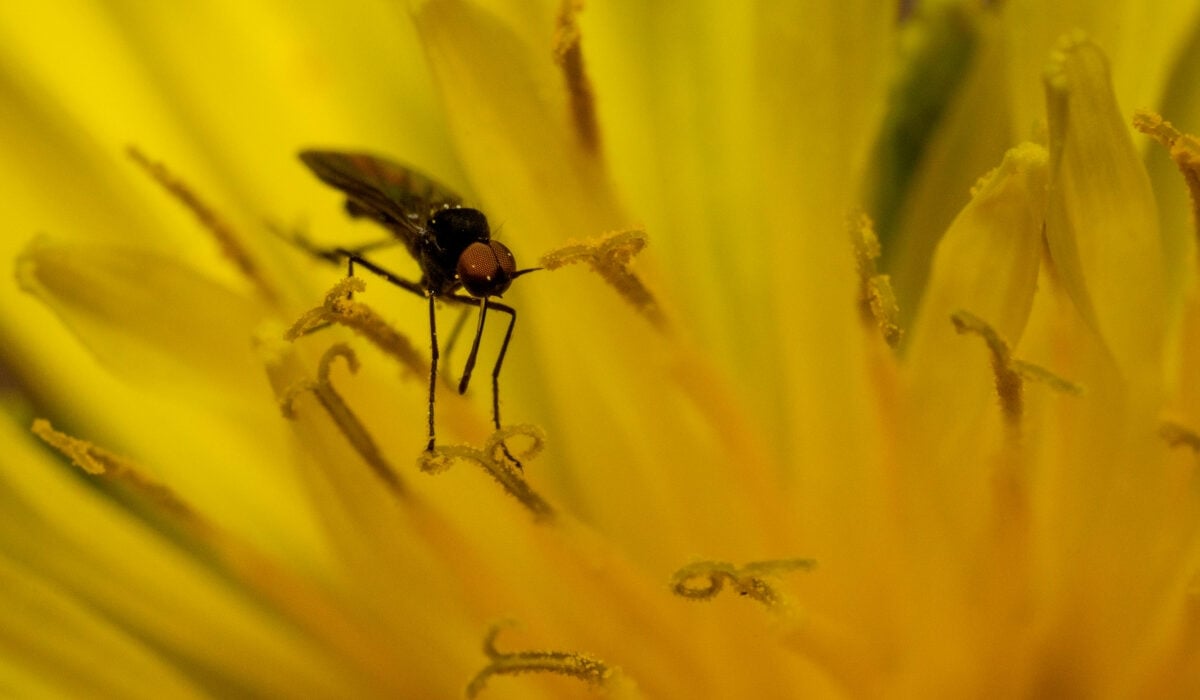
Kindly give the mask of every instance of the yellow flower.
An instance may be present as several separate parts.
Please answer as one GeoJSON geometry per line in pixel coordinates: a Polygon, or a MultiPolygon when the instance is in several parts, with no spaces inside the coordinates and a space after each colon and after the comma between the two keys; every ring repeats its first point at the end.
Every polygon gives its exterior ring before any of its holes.
{"type": "MultiPolygon", "coordinates": [[[[589,697],[1190,697],[1200,692],[1196,456],[1200,449],[1200,315],[1194,243],[1200,164],[1196,132],[1197,3],[928,3],[909,11],[869,1],[701,5],[427,0],[409,6],[223,2],[189,10],[143,3],[0,9],[3,251],[17,269],[3,296],[0,576],[0,688],[17,697],[589,697]],[[501,376],[505,430],[492,432],[486,380],[462,397],[442,386],[436,402],[439,452],[426,456],[426,303],[362,270],[354,280],[280,238],[336,247],[374,240],[383,230],[348,220],[337,193],[316,183],[294,156],[303,147],[369,150],[407,161],[463,192],[525,266],[547,268],[516,281],[503,298],[521,314],[501,376]],[[516,452],[544,445],[518,470],[500,453],[501,438],[516,452]]],[[[420,275],[402,250],[367,256],[401,275],[420,275]]],[[[496,357],[504,329],[485,327],[480,358],[496,357]]]]}

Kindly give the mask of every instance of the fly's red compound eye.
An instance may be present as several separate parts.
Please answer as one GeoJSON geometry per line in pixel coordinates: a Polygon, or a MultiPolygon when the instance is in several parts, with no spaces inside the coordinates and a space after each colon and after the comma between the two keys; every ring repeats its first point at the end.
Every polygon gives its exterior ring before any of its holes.
{"type": "Polygon", "coordinates": [[[508,289],[516,271],[515,258],[507,247],[496,241],[472,243],[460,254],[456,270],[459,279],[468,293],[475,297],[498,296],[508,289]]]}

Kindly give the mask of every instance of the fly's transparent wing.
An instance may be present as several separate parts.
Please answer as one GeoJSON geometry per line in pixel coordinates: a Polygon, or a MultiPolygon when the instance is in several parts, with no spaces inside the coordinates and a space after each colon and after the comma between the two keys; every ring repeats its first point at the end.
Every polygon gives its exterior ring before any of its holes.
{"type": "Polygon", "coordinates": [[[446,206],[460,206],[461,198],[448,188],[417,171],[389,160],[368,154],[318,150],[305,150],[300,153],[300,158],[320,180],[344,193],[347,197],[347,209],[353,215],[373,218],[394,231],[410,243],[420,233],[431,213],[446,206]]]}

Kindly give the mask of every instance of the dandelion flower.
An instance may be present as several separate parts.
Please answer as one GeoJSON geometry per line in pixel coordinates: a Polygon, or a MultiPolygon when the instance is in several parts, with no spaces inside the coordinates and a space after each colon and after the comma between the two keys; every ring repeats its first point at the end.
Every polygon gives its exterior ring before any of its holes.
{"type": "MultiPolygon", "coordinates": [[[[5,255],[16,267],[0,316],[1,429],[0,688],[18,697],[1190,697],[1200,692],[1196,462],[1200,449],[1200,314],[1195,279],[1200,150],[1190,76],[1199,62],[1195,3],[983,3],[763,2],[728,8],[429,0],[403,5],[216,4],[190,13],[139,3],[0,10],[5,255]],[[521,315],[501,374],[503,428],[493,430],[487,386],[437,388],[438,450],[424,454],[429,344],[425,302],[363,270],[351,278],[287,240],[348,247],[387,233],[346,217],[337,193],[309,177],[294,155],[308,146],[379,152],[437,176],[481,209],[530,273],[503,296],[521,315]]],[[[378,250],[373,265],[417,276],[402,250],[378,250]]],[[[496,354],[504,329],[487,324],[479,352],[496,354]]],[[[466,351],[459,345],[444,365],[457,373],[466,351]]],[[[441,306],[439,328],[450,329],[453,306],[441,306]]]]}

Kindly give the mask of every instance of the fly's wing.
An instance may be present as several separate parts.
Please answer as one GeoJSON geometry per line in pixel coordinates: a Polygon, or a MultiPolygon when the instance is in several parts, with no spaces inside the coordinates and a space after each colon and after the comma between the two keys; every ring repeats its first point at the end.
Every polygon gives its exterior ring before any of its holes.
{"type": "Polygon", "coordinates": [[[420,233],[431,213],[446,206],[459,206],[462,199],[448,188],[420,173],[402,165],[369,154],[316,150],[305,150],[298,155],[320,180],[347,195],[347,207],[352,215],[371,217],[394,231],[410,243],[420,233]]]}

